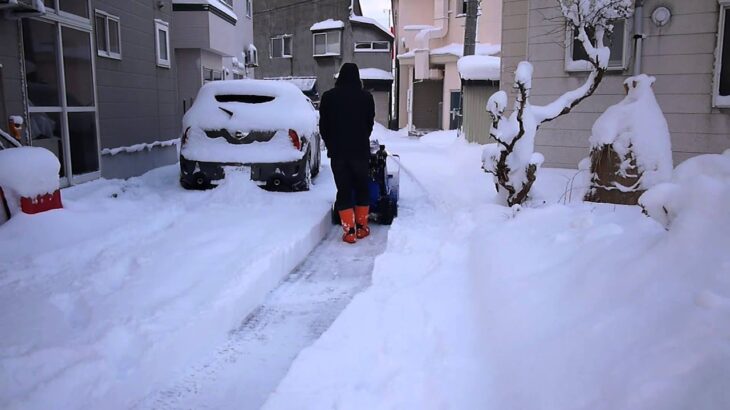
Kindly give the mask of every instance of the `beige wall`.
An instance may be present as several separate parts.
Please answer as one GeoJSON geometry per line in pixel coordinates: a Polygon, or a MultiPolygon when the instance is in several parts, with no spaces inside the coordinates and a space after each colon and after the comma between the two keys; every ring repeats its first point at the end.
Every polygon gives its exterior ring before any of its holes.
{"type": "MultiPolygon", "coordinates": [[[[654,88],[657,99],[667,119],[672,137],[675,164],[689,157],[704,153],[718,153],[730,147],[730,110],[712,108],[712,82],[719,9],[717,0],[646,0],[644,26],[647,37],[644,43],[642,71],[657,78],[654,88]],[[650,20],[651,12],[660,5],[668,6],[672,11],[672,21],[661,29],[650,20]]],[[[585,73],[566,73],[565,68],[565,33],[560,19],[551,19],[560,14],[553,0],[505,0],[503,18],[502,89],[511,91],[512,75],[517,63],[526,56],[535,68],[532,98],[534,104],[548,103],[564,92],[581,85],[586,77],[585,73]],[[525,47],[527,38],[530,46],[525,47]]],[[[595,94],[577,107],[572,113],[541,127],[536,138],[536,149],[546,155],[546,166],[575,167],[580,159],[588,155],[588,139],[593,122],[607,107],[623,99],[623,82],[633,71],[633,45],[630,41],[628,68],[624,71],[609,73],[595,94]]]]}
{"type": "MultiPolygon", "coordinates": [[[[404,30],[407,25],[435,25],[439,23],[434,21],[434,0],[399,0],[393,3],[397,13],[396,41],[397,54],[402,54],[412,50],[415,46],[415,38],[417,30],[404,30]],[[405,44],[401,39],[405,39],[405,44]]],[[[502,23],[501,15],[502,5],[502,0],[482,0],[481,5],[482,12],[479,19],[477,39],[478,43],[499,44],[502,33],[501,27],[502,23]]],[[[441,39],[433,39],[430,43],[431,50],[454,43],[463,44],[464,36],[465,17],[457,15],[461,12],[462,0],[448,0],[449,27],[445,37],[441,39]]],[[[449,126],[450,91],[460,88],[460,80],[456,66],[457,56],[453,56],[448,62],[436,66],[444,70],[444,81],[442,123],[445,129],[449,126]]],[[[399,127],[405,127],[408,122],[407,107],[407,95],[410,84],[409,78],[413,60],[401,60],[401,68],[399,98],[399,127]]]]}

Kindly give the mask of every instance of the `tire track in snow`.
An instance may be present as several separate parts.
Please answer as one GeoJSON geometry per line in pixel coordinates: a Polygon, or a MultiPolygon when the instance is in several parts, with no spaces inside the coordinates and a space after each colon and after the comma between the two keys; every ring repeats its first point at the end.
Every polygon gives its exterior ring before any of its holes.
{"type": "Polygon", "coordinates": [[[152,394],[134,408],[141,409],[257,409],[262,405],[287,372],[290,365],[300,351],[318,339],[330,326],[355,295],[370,285],[375,258],[386,249],[388,227],[375,225],[371,227],[371,236],[353,246],[340,242],[341,228],[335,227],[298,268],[293,271],[279,287],[270,293],[265,302],[243,321],[240,327],[231,333],[228,342],[168,386],[152,394]]]}

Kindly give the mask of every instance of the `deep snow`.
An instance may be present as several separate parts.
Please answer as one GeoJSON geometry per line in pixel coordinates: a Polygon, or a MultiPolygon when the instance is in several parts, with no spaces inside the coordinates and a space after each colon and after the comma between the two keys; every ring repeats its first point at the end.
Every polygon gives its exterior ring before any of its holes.
{"type": "Polygon", "coordinates": [[[166,384],[170,375],[182,371],[215,346],[224,342],[227,336],[312,249],[330,229],[329,208],[334,194],[331,173],[325,167],[312,190],[304,193],[270,193],[257,187],[245,172],[232,172],[217,189],[205,192],[183,191],[178,182],[179,169],[172,165],[129,180],[100,180],[63,190],[65,208],[36,215],[18,215],[0,227],[0,327],[4,330],[0,346],[0,407],[7,409],[47,409],[52,402],[54,408],[75,409],[87,408],[122,409],[166,384]]]}
{"type": "Polygon", "coordinates": [[[581,198],[580,193],[570,194],[566,188],[585,189],[571,170],[542,170],[535,189],[536,201],[527,207],[510,209],[490,204],[496,200],[491,179],[478,172],[479,148],[454,139],[453,133],[438,132],[416,142],[393,134],[383,140],[393,150],[401,152],[405,169],[418,178],[418,186],[404,184],[403,210],[389,233],[388,249],[376,260],[372,287],[358,296],[317,342],[302,352],[264,409],[436,409],[449,408],[510,409],[717,409],[730,407],[727,382],[730,378],[730,245],[730,214],[726,211],[713,214],[715,219],[669,231],[635,207],[566,202],[566,198],[581,198]]]}

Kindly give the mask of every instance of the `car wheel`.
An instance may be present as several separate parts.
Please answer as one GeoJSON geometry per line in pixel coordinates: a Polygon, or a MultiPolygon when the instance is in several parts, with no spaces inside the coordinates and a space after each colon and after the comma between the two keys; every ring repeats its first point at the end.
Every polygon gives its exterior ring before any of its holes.
{"type": "Polygon", "coordinates": [[[381,213],[379,218],[379,222],[384,225],[391,225],[396,215],[397,211],[397,204],[389,198],[384,198],[381,202],[381,213]]]}
{"type": "Polygon", "coordinates": [[[321,165],[321,150],[319,144],[317,144],[316,154],[315,152],[314,154],[310,153],[310,157],[312,155],[316,156],[314,161],[312,161],[313,165],[312,169],[311,170],[311,174],[312,178],[316,177],[319,174],[321,165]]]}
{"type": "Polygon", "coordinates": [[[312,170],[311,163],[312,165],[311,156],[311,152],[310,150],[310,154],[307,158],[304,168],[305,175],[304,175],[302,191],[308,191],[310,188],[312,184],[312,170]]]}

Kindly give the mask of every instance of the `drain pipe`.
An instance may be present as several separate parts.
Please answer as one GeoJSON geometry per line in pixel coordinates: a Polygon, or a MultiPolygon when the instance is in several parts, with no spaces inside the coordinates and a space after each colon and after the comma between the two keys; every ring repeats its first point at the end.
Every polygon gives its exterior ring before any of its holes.
{"type": "Polygon", "coordinates": [[[633,75],[635,76],[642,73],[642,65],[643,41],[645,37],[644,30],[643,14],[644,8],[644,0],[635,0],[634,25],[634,38],[635,42],[634,65],[633,75]]]}

